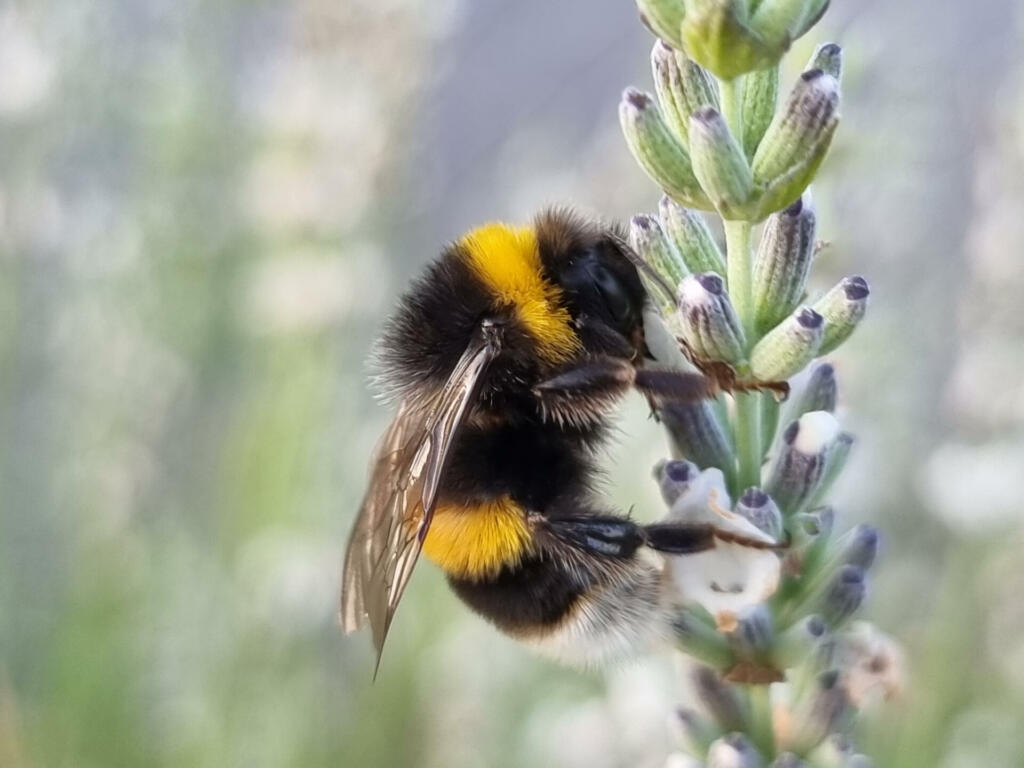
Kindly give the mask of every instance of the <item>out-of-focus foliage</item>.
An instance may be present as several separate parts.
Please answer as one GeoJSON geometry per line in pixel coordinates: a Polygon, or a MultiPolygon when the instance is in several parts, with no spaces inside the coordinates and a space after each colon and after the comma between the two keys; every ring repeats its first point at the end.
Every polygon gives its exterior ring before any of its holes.
{"type": "MultiPolygon", "coordinates": [[[[542,203],[570,201],[612,217],[654,208],[656,196],[620,141],[614,106],[626,83],[646,83],[648,41],[629,2],[285,0],[11,0],[0,4],[0,766],[17,766],[610,766],[656,765],[670,747],[665,721],[679,687],[661,661],[639,663],[601,676],[558,670],[502,638],[458,605],[428,564],[420,569],[403,606],[375,686],[368,638],[342,638],[334,620],[342,548],[386,409],[372,402],[363,365],[371,337],[398,290],[444,241],[487,218],[524,219],[542,203]]],[[[1020,590],[1021,507],[1014,492],[1021,452],[1024,370],[1019,313],[1024,102],[1021,13],[1011,0],[940,4],[917,0],[903,3],[836,3],[820,33],[847,51],[843,123],[817,199],[829,242],[815,269],[824,289],[855,265],[873,278],[874,313],[843,351],[842,399],[862,440],[836,496],[847,518],[871,521],[887,539],[871,616],[908,645],[909,693],[863,730],[882,766],[954,768],[1021,765],[1024,692],[1020,590]]],[[[636,401],[623,410],[623,437],[609,458],[609,496],[646,518],[658,508],[649,469],[665,451],[636,401]]]]}

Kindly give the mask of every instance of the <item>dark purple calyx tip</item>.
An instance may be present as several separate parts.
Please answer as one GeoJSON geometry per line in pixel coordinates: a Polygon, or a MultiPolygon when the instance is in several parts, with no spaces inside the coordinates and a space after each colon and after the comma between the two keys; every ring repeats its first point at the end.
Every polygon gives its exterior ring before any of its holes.
{"type": "Polygon", "coordinates": [[[691,476],[691,466],[689,462],[683,461],[670,461],[665,465],[664,472],[666,477],[675,482],[686,482],[690,480],[691,476]]]}
{"type": "Polygon", "coordinates": [[[804,328],[811,330],[821,327],[824,321],[823,316],[811,308],[805,307],[799,311],[796,317],[797,322],[804,328]]]}
{"type": "Polygon", "coordinates": [[[823,690],[830,690],[836,686],[840,679],[840,674],[839,670],[829,670],[819,675],[818,681],[820,686],[823,690]]]}
{"type": "Polygon", "coordinates": [[[844,565],[839,572],[837,582],[846,585],[855,585],[862,584],[865,579],[865,573],[863,568],[855,565],[844,565]]]}
{"type": "Polygon", "coordinates": [[[841,47],[835,43],[828,43],[821,46],[819,50],[820,54],[825,56],[834,57],[841,54],[841,47]]]}
{"type": "Polygon", "coordinates": [[[749,508],[756,508],[766,506],[768,502],[769,498],[768,494],[764,492],[761,488],[755,486],[747,489],[742,496],[740,500],[741,504],[749,508]]]}
{"type": "Polygon", "coordinates": [[[653,220],[651,216],[640,214],[632,217],[631,222],[635,226],[644,230],[650,229],[653,225],[653,220]]]}
{"type": "Polygon", "coordinates": [[[809,618],[806,623],[806,630],[814,637],[821,637],[825,633],[827,626],[823,619],[819,616],[814,615],[809,618]]]}
{"type": "Polygon", "coordinates": [[[867,282],[862,276],[852,276],[844,280],[843,285],[843,289],[847,298],[852,301],[857,301],[865,299],[869,296],[870,290],[867,282]]]}
{"type": "Polygon", "coordinates": [[[647,94],[634,88],[628,88],[625,92],[624,96],[627,102],[632,106],[638,109],[646,109],[650,107],[651,103],[651,97],[647,94]]]}
{"type": "Polygon", "coordinates": [[[813,377],[816,379],[825,380],[831,380],[835,378],[835,370],[833,365],[829,363],[822,363],[814,369],[813,377]]]}
{"type": "Polygon", "coordinates": [[[722,295],[725,289],[724,282],[720,276],[714,273],[707,272],[696,275],[697,279],[703,288],[713,295],[722,295]]]}
{"type": "Polygon", "coordinates": [[[799,198],[782,211],[783,214],[793,217],[799,216],[804,207],[803,197],[799,198]]]}
{"type": "Polygon", "coordinates": [[[699,109],[693,113],[692,118],[695,119],[704,124],[711,124],[717,122],[721,119],[718,111],[711,107],[706,106],[699,109]]]}
{"type": "Polygon", "coordinates": [[[785,429],[782,436],[784,441],[788,444],[792,444],[795,440],[799,432],[799,425],[798,421],[792,421],[785,429]]]}
{"type": "Polygon", "coordinates": [[[809,83],[821,78],[826,73],[821,69],[815,68],[801,73],[800,77],[802,81],[809,83]]]}

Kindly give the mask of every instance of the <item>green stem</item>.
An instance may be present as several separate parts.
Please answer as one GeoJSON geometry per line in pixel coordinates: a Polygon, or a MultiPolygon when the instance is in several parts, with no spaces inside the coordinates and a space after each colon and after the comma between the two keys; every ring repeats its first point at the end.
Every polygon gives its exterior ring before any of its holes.
{"type": "Polygon", "coordinates": [[[752,725],[750,736],[751,740],[760,752],[766,763],[772,761],[775,756],[775,742],[774,738],[771,699],[771,685],[754,685],[747,687],[749,697],[752,725]]]}
{"type": "MultiPolygon", "coordinates": [[[[752,288],[751,222],[724,220],[727,254],[727,280],[729,295],[744,330],[748,352],[756,340],[755,335],[752,288]]],[[[737,493],[750,486],[759,485],[763,450],[761,431],[761,396],[755,392],[735,394],[736,414],[734,428],[736,449],[738,458],[737,493]]],[[[718,81],[723,115],[734,137],[741,146],[743,141],[742,78],[718,81]]],[[[738,371],[741,376],[746,372],[738,371]]]]}
{"type": "Polygon", "coordinates": [[[743,76],[728,80],[719,80],[719,94],[723,116],[739,146],[743,146],[742,90],[743,76]]]}
{"type": "MultiPolygon", "coordinates": [[[[751,282],[752,275],[750,242],[752,224],[740,221],[724,221],[726,235],[728,283],[729,295],[746,334],[748,349],[753,345],[754,337],[751,282]]],[[[757,392],[735,393],[736,412],[734,433],[738,462],[736,493],[748,487],[760,484],[760,475],[763,452],[761,432],[760,396],[757,392]]]]}

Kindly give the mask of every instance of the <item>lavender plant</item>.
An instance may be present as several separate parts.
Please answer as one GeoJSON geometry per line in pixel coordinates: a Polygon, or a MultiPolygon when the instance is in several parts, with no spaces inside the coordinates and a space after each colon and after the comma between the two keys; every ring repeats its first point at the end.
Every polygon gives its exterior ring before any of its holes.
{"type": "Polygon", "coordinates": [[[636,161],[664,192],[656,215],[638,215],[631,220],[630,237],[656,308],[647,319],[648,341],[662,364],[700,368],[748,386],[708,402],[664,405],[659,411],[675,457],[656,466],[655,474],[671,518],[712,524],[767,541],[790,541],[783,554],[722,543],[710,552],[674,559],[669,566],[683,604],[675,624],[679,647],[698,663],[690,677],[701,711],[681,710],[676,718],[681,746],[671,765],[749,768],[764,766],[866,766],[871,761],[856,752],[848,735],[858,709],[876,693],[890,694],[900,685],[899,649],[867,622],[850,622],[866,597],[869,570],[878,550],[877,530],[864,524],[839,535],[836,511],[824,502],[854,443],[835,418],[837,385],[833,366],[817,359],[838,349],[864,317],[870,288],[861,276],[848,277],[819,297],[808,296],[807,281],[816,249],[817,218],[808,187],[825,157],[839,120],[842,55],[837,44],[821,44],[779,107],[779,63],[791,42],[808,31],[825,12],[828,0],[636,0],[643,20],[658,38],[651,53],[656,96],[627,88],[620,106],[621,127],[636,161]],[[723,254],[700,210],[720,216],[726,240],[723,254]],[[779,386],[783,381],[793,385],[787,402],[758,384],[779,386]]]}

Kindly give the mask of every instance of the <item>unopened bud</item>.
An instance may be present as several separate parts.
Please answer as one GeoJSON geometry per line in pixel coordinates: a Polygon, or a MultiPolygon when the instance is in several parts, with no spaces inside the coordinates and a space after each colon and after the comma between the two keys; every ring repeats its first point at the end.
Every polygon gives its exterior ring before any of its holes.
{"type": "Polygon", "coordinates": [[[718,274],[708,272],[689,276],[682,281],[679,296],[679,308],[684,339],[695,356],[702,360],[736,363],[744,359],[745,337],[741,324],[725,289],[724,281],[718,274]]]}
{"type": "Polygon", "coordinates": [[[700,468],[719,467],[730,467],[733,460],[733,449],[727,432],[723,427],[711,404],[706,401],[697,402],[668,402],[659,407],[658,414],[669,435],[674,455],[692,461],[700,468]]]}
{"type": "Polygon", "coordinates": [[[820,616],[812,615],[794,625],[781,634],[777,647],[777,660],[780,666],[786,668],[791,667],[804,660],[809,656],[826,635],[828,626],[820,616]]]}
{"type": "Polygon", "coordinates": [[[629,241],[635,251],[643,261],[652,267],[668,284],[676,289],[689,272],[682,259],[664,233],[658,221],[653,216],[638,215],[631,218],[629,229],[629,241]]]}
{"type": "Polygon", "coordinates": [[[745,518],[773,539],[781,540],[783,536],[783,523],[780,510],[770,496],[758,487],[751,487],[744,492],[738,501],[735,512],[745,518]]]}
{"type": "Polygon", "coordinates": [[[689,0],[682,24],[682,38],[688,52],[698,63],[721,79],[730,80],[742,74],[767,67],[776,63],[788,47],[788,43],[772,46],[746,24],[748,13],[746,0],[689,0]]]}
{"type": "Polygon", "coordinates": [[[854,565],[843,565],[837,572],[831,584],[824,593],[820,608],[823,618],[833,627],[837,627],[851,617],[864,601],[867,592],[866,575],[864,569],[854,565]]]}
{"type": "Polygon", "coordinates": [[[659,204],[659,214],[663,230],[672,242],[691,272],[714,272],[718,274],[725,274],[726,270],[725,260],[709,230],[703,216],[680,205],[667,196],[663,196],[659,204]]]}
{"type": "Polygon", "coordinates": [[[742,218],[754,191],[752,171],[746,157],[730,131],[722,115],[713,108],[705,108],[696,112],[690,117],[689,126],[691,157],[693,172],[705,192],[720,214],[727,219],[742,218]]]}
{"type": "Polygon", "coordinates": [[[759,203],[759,214],[765,215],[790,205],[802,194],[825,156],[838,123],[839,85],[836,78],[819,70],[811,70],[802,74],[786,104],[771,123],[754,156],[752,166],[755,182],[762,191],[759,203]]]}
{"type": "MultiPolygon", "coordinates": [[[[670,731],[682,748],[693,754],[705,754],[713,741],[721,735],[721,730],[706,718],[693,710],[680,708],[675,711],[669,721],[670,731]]],[[[701,768],[700,763],[695,768],[701,768]]]]}
{"type": "Polygon", "coordinates": [[[763,659],[771,648],[775,638],[775,630],[771,611],[765,604],[761,603],[744,610],[738,619],[736,627],[729,635],[732,645],[740,659],[755,660],[763,659]]]}
{"type": "Polygon", "coordinates": [[[815,247],[816,217],[809,198],[805,196],[768,218],[761,236],[754,268],[753,279],[755,316],[758,329],[765,332],[776,326],[794,310],[804,295],[806,282],[815,247]]]}
{"type": "Polygon", "coordinates": [[[693,173],[688,153],[669,128],[652,97],[630,87],[624,93],[619,110],[620,121],[626,141],[636,160],[655,183],[676,200],[691,207],[708,210],[712,207],[693,173]]]}
{"type": "Polygon", "coordinates": [[[823,43],[818,46],[805,68],[806,71],[817,69],[826,73],[840,81],[842,70],[842,51],[839,45],[832,43],[823,43]]]}
{"type": "Polygon", "coordinates": [[[847,768],[853,751],[848,737],[844,734],[833,733],[807,755],[813,761],[814,765],[823,768],[847,768]]]}
{"type": "Polygon", "coordinates": [[[766,489],[787,516],[797,513],[813,496],[823,476],[829,449],[839,434],[839,425],[835,418],[827,412],[817,411],[805,414],[798,420],[790,424],[783,432],[782,441],[769,473],[766,489]]]}
{"type": "Polygon", "coordinates": [[[706,667],[698,667],[694,669],[692,679],[695,692],[704,709],[722,731],[744,730],[749,724],[749,713],[743,698],[733,685],[723,680],[719,673],[706,667]]]}
{"type": "Polygon", "coordinates": [[[691,609],[682,609],[673,617],[671,626],[675,640],[684,652],[698,660],[716,669],[724,669],[729,667],[735,662],[735,657],[724,635],[693,613],[691,609]]]}
{"type": "Polygon", "coordinates": [[[805,754],[826,739],[829,735],[843,730],[851,717],[853,710],[839,672],[835,670],[829,670],[818,675],[810,703],[804,712],[797,714],[795,726],[788,738],[784,739],[784,747],[798,753],[805,754]]]}
{"type": "Polygon", "coordinates": [[[693,462],[682,460],[662,460],[655,466],[654,475],[658,483],[663,499],[670,508],[679,497],[690,488],[692,483],[699,477],[700,470],[693,462]]]}
{"type": "Polygon", "coordinates": [[[830,447],[827,454],[824,474],[813,499],[812,505],[822,501],[838,477],[845,466],[855,441],[854,436],[847,432],[841,432],[830,447]]]}
{"type": "Polygon", "coordinates": [[[766,39],[774,43],[789,46],[790,42],[803,35],[814,21],[808,22],[809,1],[805,0],[764,0],[758,5],[750,24],[766,39]]]}
{"type": "Polygon", "coordinates": [[[717,740],[710,746],[706,761],[707,768],[761,768],[764,764],[757,750],[744,734],[736,732],[727,735],[717,740]]]}
{"type": "Polygon", "coordinates": [[[718,108],[718,99],[713,81],[706,71],[679,51],[673,49],[659,40],[652,50],[651,58],[655,87],[659,102],[666,119],[683,145],[689,147],[689,120],[691,115],[704,108],[718,108]]]}
{"type": "Polygon", "coordinates": [[[817,356],[824,334],[824,321],[819,313],[808,307],[801,307],[761,339],[754,348],[750,357],[751,372],[755,378],[761,381],[782,381],[796,374],[817,356]]]}
{"type": "Polygon", "coordinates": [[[816,411],[823,411],[834,412],[837,399],[837,384],[834,367],[829,363],[819,363],[812,369],[804,387],[792,401],[792,405],[788,413],[795,419],[807,412],[816,411]]]}
{"type": "Polygon", "coordinates": [[[779,74],[778,67],[770,67],[747,74],[744,79],[742,99],[744,124],[743,137],[744,150],[747,157],[752,158],[775,114],[778,94],[779,74]]]}
{"type": "Polygon", "coordinates": [[[865,314],[870,291],[866,280],[861,276],[846,277],[814,304],[814,309],[825,318],[825,330],[820,353],[826,354],[834,350],[851,335],[865,314]]]}
{"type": "Polygon", "coordinates": [[[879,534],[875,527],[865,524],[859,524],[840,539],[837,543],[837,556],[843,564],[859,567],[865,571],[870,568],[876,558],[879,547],[879,534]]]}
{"type": "Polygon", "coordinates": [[[683,0],[636,0],[638,9],[645,24],[656,36],[678,48],[682,48],[681,27],[685,12],[683,0]]]}

